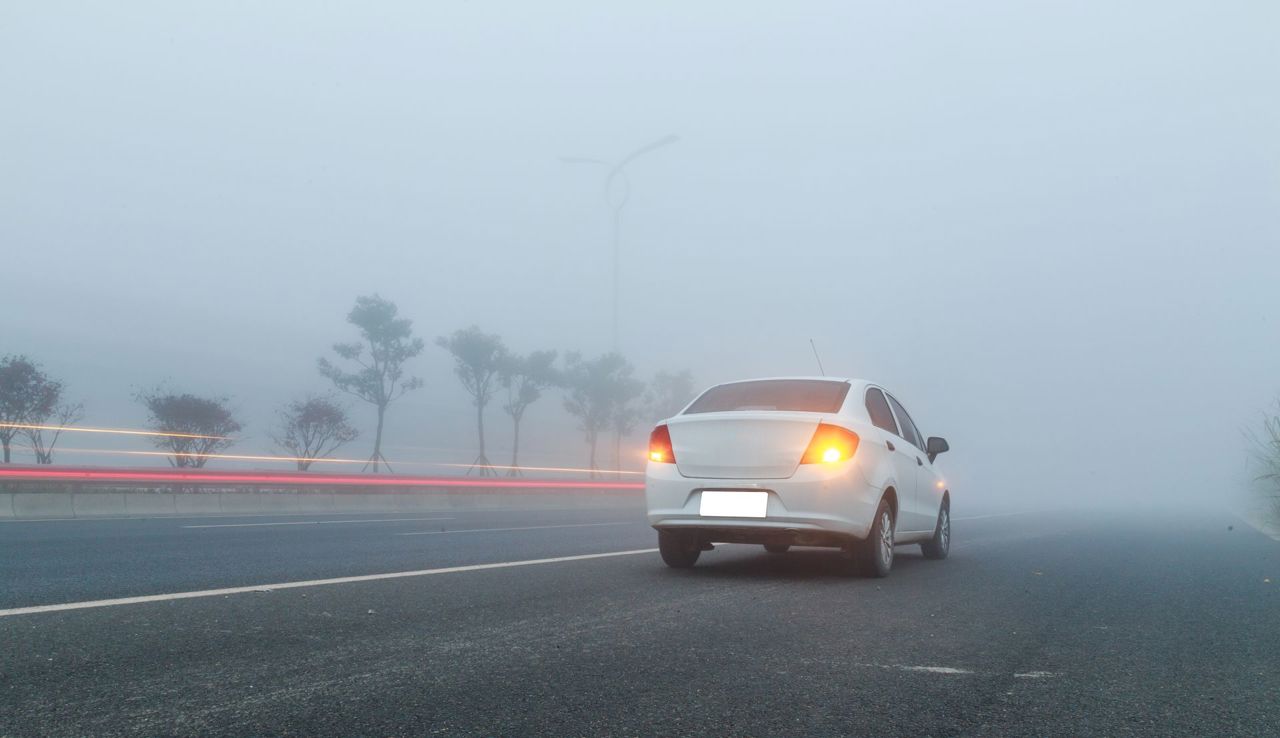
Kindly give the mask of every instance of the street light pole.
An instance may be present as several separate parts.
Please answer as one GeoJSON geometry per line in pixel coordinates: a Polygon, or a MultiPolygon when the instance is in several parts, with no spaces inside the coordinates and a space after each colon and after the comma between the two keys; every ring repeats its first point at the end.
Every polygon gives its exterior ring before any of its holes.
{"type": "MultiPolygon", "coordinates": [[[[625,174],[620,172],[621,178],[614,181],[621,182],[623,189],[623,196],[613,208],[612,229],[613,264],[613,300],[612,323],[612,347],[614,351],[619,351],[620,275],[620,234],[622,211],[630,196],[630,183],[625,174]]],[[[606,188],[610,187],[607,182],[606,188]]]]}
{"type": "Polygon", "coordinates": [[[631,184],[624,169],[634,160],[657,149],[677,142],[679,137],[672,134],[635,149],[616,163],[584,157],[561,157],[562,162],[572,164],[590,164],[608,167],[609,171],[604,182],[603,191],[606,202],[612,209],[613,289],[612,330],[612,347],[614,351],[619,351],[620,278],[620,243],[621,221],[623,210],[630,198],[631,184]],[[615,187],[619,196],[614,197],[615,187]]]}

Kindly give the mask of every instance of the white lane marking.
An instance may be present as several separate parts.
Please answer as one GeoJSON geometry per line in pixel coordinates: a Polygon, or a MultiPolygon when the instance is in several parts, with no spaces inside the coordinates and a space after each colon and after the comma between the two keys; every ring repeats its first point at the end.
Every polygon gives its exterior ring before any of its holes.
{"type": "Polygon", "coordinates": [[[143,596],[36,606],[0,610],[0,617],[167,601],[289,589],[435,575],[548,564],[655,553],[658,548],[642,549],[486,564],[469,565],[432,569],[278,583],[143,596]]]}
{"type": "Polygon", "coordinates": [[[1047,512],[1052,512],[1047,510],[1029,510],[1006,513],[973,516],[959,517],[952,517],[952,521],[966,521],[1006,517],[1026,515],[1047,512]]]}
{"type": "Polygon", "coordinates": [[[408,536],[413,535],[436,535],[460,533],[485,532],[497,532],[571,528],[605,526],[636,525],[641,525],[641,522],[606,522],[604,523],[590,523],[516,527],[448,530],[438,531],[423,531],[399,533],[398,535],[408,536]]]}
{"type": "Polygon", "coordinates": [[[951,667],[933,666],[905,666],[897,665],[888,667],[905,671],[924,672],[940,674],[945,674],[962,675],[976,673],[970,670],[951,667]]]}
{"type": "MultiPolygon", "coordinates": [[[[857,666],[869,668],[888,669],[908,672],[925,673],[945,675],[964,675],[1001,676],[994,672],[980,672],[968,669],[955,667],[924,665],[910,665],[867,663],[861,663],[857,666]]],[[[1013,678],[1028,679],[1053,678],[1061,676],[1061,673],[1045,671],[1029,671],[1013,673],[1013,678]]]]}
{"type": "Polygon", "coordinates": [[[456,519],[451,517],[435,517],[431,518],[405,518],[371,519],[334,520],[255,523],[220,524],[185,525],[180,527],[187,529],[206,528],[228,528],[301,525],[317,525],[363,523],[406,522],[451,520],[456,519]]]}

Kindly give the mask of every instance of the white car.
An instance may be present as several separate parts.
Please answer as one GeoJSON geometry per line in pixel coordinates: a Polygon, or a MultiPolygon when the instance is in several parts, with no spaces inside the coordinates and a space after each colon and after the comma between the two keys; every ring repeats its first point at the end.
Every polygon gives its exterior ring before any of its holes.
{"type": "Polygon", "coordinates": [[[800,377],[747,380],[718,385],[706,390],[677,415],[657,425],[651,433],[645,485],[648,521],[658,532],[660,553],[667,566],[688,568],[715,542],[763,544],[767,552],[784,553],[793,545],[840,548],[851,569],[879,578],[889,574],[896,544],[919,543],[927,559],[945,559],[950,547],[949,489],[933,462],[950,447],[942,437],[924,438],[901,403],[880,386],[858,379],[800,377]]]}

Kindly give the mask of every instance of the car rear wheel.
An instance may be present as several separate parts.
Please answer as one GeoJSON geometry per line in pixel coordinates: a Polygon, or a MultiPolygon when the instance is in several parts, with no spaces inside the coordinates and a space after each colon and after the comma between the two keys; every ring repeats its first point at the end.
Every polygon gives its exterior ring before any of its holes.
{"type": "Polygon", "coordinates": [[[790,544],[779,544],[769,543],[764,545],[764,549],[768,552],[774,554],[782,554],[787,552],[790,548],[790,544]]]}
{"type": "Polygon", "coordinates": [[[855,572],[867,577],[880,578],[887,576],[891,569],[894,556],[894,530],[895,526],[893,513],[888,501],[881,499],[873,523],[866,539],[861,541],[856,541],[846,553],[855,572]]]}
{"type": "Polygon", "coordinates": [[[920,545],[925,558],[935,560],[942,560],[948,556],[951,537],[949,509],[949,501],[944,501],[940,509],[934,537],[920,545]]]}
{"type": "Polygon", "coordinates": [[[659,550],[661,557],[666,565],[672,568],[690,568],[694,566],[700,555],[702,546],[693,536],[683,535],[675,532],[658,530],[659,550]]]}

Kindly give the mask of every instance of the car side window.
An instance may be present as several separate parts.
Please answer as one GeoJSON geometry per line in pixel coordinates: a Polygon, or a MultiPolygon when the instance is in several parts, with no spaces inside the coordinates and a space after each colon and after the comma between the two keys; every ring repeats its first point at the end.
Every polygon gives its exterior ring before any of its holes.
{"type": "Polygon", "coordinates": [[[900,435],[889,405],[882,390],[872,387],[866,392],[865,401],[866,408],[873,424],[877,427],[896,435],[900,435]]]}
{"type": "Polygon", "coordinates": [[[889,400],[897,417],[902,430],[902,437],[920,450],[924,450],[924,443],[914,423],[905,409],[895,398],[889,395],[889,400]]]}

